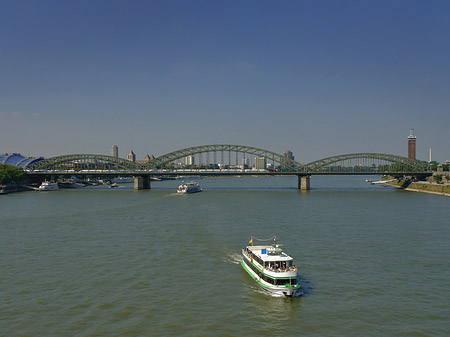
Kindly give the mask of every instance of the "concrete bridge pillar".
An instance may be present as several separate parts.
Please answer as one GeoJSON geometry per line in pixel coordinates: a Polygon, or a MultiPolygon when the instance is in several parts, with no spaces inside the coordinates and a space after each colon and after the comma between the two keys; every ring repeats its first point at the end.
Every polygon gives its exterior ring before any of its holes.
{"type": "Polygon", "coordinates": [[[299,174],[298,179],[298,189],[303,190],[310,190],[310,176],[300,176],[299,174]]]}
{"type": "Polygon", "coordinates": [[[150,177],[148,176],[138,176],[134,177],[134,190],[140,190],[147,189],[151,189],[150,177]]]}

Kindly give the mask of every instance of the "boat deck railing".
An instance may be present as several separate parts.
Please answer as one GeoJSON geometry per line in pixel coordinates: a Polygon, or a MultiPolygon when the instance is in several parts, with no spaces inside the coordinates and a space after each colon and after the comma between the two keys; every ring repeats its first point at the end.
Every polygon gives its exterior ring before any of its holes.
{"type": "MultiPolygon", "coordinates": [[[[297,268],[295,265],[291,266],[283,267],[279,267],[278,264],[276,264],[268,267],[262,266],[263,270],[265,269],[269,271],[278,273],[289,272],[297,272],[297,268]]],[[[244,248],[243,250],[243,254],[246,255],[253,263],[254,258],[251,252],[248,248],[244,248]]]]}

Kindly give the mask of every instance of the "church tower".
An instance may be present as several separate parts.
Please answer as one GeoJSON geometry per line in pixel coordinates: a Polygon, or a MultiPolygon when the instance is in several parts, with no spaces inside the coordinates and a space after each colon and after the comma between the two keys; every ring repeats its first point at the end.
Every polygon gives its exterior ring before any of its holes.
{"type": "Polygon", "coordinates": [[[127,156],[127,160],[128,160],[134,163],[136,162],[136,156],[135,154],[131,149],[130,152],[127,156]]]}

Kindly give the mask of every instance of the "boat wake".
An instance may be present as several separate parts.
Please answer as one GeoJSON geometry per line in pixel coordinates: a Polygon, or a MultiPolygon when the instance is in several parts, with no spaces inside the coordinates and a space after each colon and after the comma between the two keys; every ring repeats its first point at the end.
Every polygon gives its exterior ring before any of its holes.
{"type": "Polygon", "coordinates": [[[240,264],[240,263],[242,259],[242,255],[236,253],[232,253],[230,254],[229,254],[223,258],[223,261],[228,263],[235,264],[240,264]]]}

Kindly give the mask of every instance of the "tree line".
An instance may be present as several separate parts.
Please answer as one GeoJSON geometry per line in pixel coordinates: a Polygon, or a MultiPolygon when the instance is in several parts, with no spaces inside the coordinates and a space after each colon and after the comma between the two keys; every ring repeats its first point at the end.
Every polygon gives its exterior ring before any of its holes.
{"type": "Polygon", "coordinates": [[[26,179],[26,175],[25,171],[21,168],[6,164],[0,164],[0,184],[17,184],[21,182],[26,179]]]}

